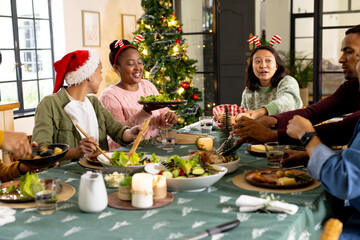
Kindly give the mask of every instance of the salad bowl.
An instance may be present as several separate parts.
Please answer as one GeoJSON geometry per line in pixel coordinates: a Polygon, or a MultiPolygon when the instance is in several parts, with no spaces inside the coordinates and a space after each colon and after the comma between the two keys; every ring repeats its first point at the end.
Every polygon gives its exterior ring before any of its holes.
{"type": "MultiPolygon", "coordinates": [[[[203,191],[208,187],[214,184],[218,181],[227,173],[228,169],[222,166],[213,165],[213,168],[217,171],[211,175],[198,177],[188,178],[166,178],[167,186],[168,190],[177,192],[182,191],[192,192],[203,191]]],[[[163,164],[159,163],[154,163],[152,164],[147,164],[145,167],[145,171],[151,174],[156,175],[161,171],[168,170],[163,164]]]]}
{"type": "MultiPolygon", "coordinates": [[[[98,160],[101,164],[106,170],[107,173],[114,172],[122,173],[127,174],[132,174],[144,171],[144,166],[145,168],[146,163],[141,165],[125,166],[120,166],[112,165],[108,159],[102,154],[99,154],[97,157],[98,160]]],[[[116,152],[106,152],[106,153],[111,159],[114,154],[116,152]]],[[[151,159],[152,155],[145,154],[142,159],[147,158],[151,159]]]]}

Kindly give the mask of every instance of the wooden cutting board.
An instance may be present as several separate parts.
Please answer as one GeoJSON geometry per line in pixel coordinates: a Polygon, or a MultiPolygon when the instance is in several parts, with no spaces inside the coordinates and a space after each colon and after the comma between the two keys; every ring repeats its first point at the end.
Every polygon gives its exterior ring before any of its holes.
{"type": "MultiPolygon", "coordinates": [[[[195,144],[195,140],[199,137],[205,136],[201,134],[197,134],[181,133],[177,133],[176,137],[175,144],[195,144]]],[[[161,142],[161,138],[159,137],[157,137],[156,140],[160,142],[161,142]]]]}

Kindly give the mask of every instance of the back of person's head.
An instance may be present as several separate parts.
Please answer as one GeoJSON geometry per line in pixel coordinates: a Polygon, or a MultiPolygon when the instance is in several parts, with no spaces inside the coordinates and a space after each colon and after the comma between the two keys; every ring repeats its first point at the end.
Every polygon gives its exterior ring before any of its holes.
{"type": "Polygon", "coordinates": [[[254,49],[250,56],[249,65],[248,63],[247,71],[246,86],[249,90],[254,91],[259,89],[260,82],[259,80],[254,73],[253,68],[253,58],[256,52],[260,50],[266,50],[271,52],[274,56],[276,61],[277,67],[277,69],[274,75],[271,80],[271,83],[272,87],[277,87],[277,86],[281,79],[283,79],[288,73],[288,72],[279,55],[276,50],[272,47],[267,45],[262,45],[254,49]]]}
{"type": "Polygon", "coordinates": [[[112,66],[113,65],[119,65],[119,60],[121,57],[121,55],[129,49],[132,49],[130,48],[137,50],[134,46],[135,45],[131,44],[128,40],[122,39],[124,40],[115,40],[109,45],[110,51],[109,56],[109,60],[112,66]]]}
{"type": "Polygon", "coordinates": [[[351,34],[354,33],[360,35],[360,25],[357,25],[353,27],[348,29],[345,33],[345,35],[351,34]]]}

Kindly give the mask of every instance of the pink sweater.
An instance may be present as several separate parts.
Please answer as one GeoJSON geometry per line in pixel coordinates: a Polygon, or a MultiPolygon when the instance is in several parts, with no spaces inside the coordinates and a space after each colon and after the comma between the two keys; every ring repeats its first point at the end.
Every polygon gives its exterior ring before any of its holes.
{"type": "MultiPolygon", "coordinates": [[[[145,138],[146,139],[157,136],[159,132],[158,128],[168,128],[172,125],[166,123],[162,118],[169,110],[168,108],[159,109],[159,110],[152,111],[152,114],[149,114],[143,110],[143,105],[139,104],[138,102],[141,96],[145,97],[153,94],[157,95],[159,94],[156,88],[150,81],[146,80],[142,80],[139,84],[139,88],[136,92],[125,90],[115,85],[110,86],[104,90],[100,97],[100,100],[104,107],[108,109],[112,114],[116,120],[127,126],[133,126],[137,125],[142,124],[145,119],[151,117],[151,120],[145,138]]],[[[121,146],[109,138],[108,140],[109,144],[109,149],[113,150],[121,146]]]]}

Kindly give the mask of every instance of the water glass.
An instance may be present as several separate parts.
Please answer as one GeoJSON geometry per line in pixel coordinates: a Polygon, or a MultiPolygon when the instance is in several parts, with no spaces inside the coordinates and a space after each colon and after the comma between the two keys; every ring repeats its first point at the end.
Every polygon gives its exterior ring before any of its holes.
{"type": "Polygon", "coordinates": [[[205,117],[200,117],[199,119],[201,128],[201,132],[206,134],[210,134],[212,129],[213,123],[213,117],[209,116],[203,116],[205,117]]]}
{"type": "Polygon", "coordinates": [[[38,182],[34,183],[32,183],[32,189],[35,196],[35,201],[37,206],[37,210],[39,214],[46,215],[55,213],[57,208],[58,196],[61,190],[60,183],[61,182],[57,179],[43,179],[38,182]]]}
{"type": "Polygon", "coordinates": [[[284,151],[285,145],[279,145],[279,143],[277,142],[267,142],[269,143],[265,143],[266,156],[267,156],[268,163],[268,167],[273,168],[279,168],[282,166],[281,163],[280,163],[284,156],[284,151]]]}
{"type": "Polygon", "coordinates": [[[168,128],[170,129],[160,129],[160,135],[164,150],[173,151],[175,147],[175,142],[177,133],[177,129],[173,128],[168,128]]]}

